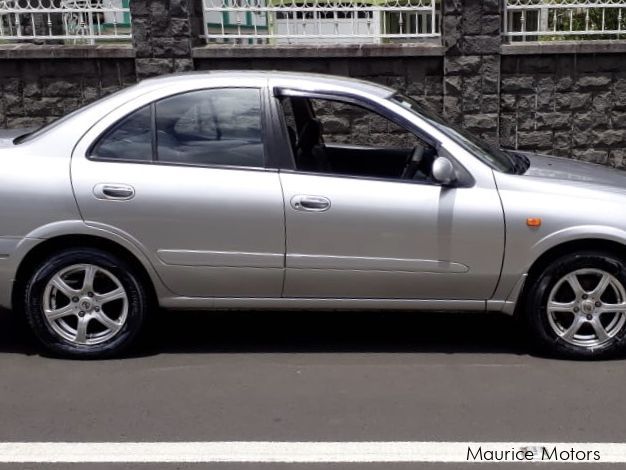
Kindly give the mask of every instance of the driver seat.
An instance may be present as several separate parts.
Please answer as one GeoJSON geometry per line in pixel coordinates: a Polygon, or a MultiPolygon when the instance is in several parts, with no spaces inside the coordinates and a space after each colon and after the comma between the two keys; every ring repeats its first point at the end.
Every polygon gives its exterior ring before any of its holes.
{"type": "Polygon", "coordinates": [[[323,172],[330,171],[330,166],[324,150],[322,139],[323,131],[323,127],[321,123],[318,119],[310,118],[303,126],[296,143],[296,165],[299,170],[318,172],[323,172]]]}

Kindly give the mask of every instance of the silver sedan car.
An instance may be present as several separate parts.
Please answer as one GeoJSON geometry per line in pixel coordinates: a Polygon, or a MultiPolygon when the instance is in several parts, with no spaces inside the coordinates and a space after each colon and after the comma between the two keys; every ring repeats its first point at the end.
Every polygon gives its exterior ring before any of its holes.
{"type": "Polygon", "coordinates": [[[626,336],[626,174],[600,166],[563,159],[498,149],[441,120],[410,98],[384,86],[340,77],[275,72],[212,72],[149,79],[89,105],[37,131],[4,131],[0,139],[0,305],[24,315],[41,343],[55,354],[78,357],[102,357],[120,353],[133,342],[153,309],[373,309],[502,313],[518,316],[538,345],[554,354],[576,357],[602,357],[622,351],[626,336]]]}

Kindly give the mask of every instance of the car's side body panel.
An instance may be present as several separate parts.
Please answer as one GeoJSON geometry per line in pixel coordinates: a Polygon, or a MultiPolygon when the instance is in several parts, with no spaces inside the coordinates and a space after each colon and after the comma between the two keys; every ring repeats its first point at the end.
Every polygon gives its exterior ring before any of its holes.
{"type": "Polygon", "coordinates": [[[492,295],[499,277],[504,243],[504,225],[501,205],[495,188],[446,188],[436,185],[362,179],[286,172],[280,174],[284,191],[287,232],[285,297],[436,299],[484,300],[492,295]],[[300,210],[290,203],[299,194],[316,194],[331,200],[331,207],[323,212],[309,212],[300,210]]]}
{"type": "Polygon", "coordinates": [[[251,298],[238,298],[230,297],[226,298],[174,297],[164,297],[160,299],[162,307],[186,310],[201,310],[205,309],[226,310],[248,309],[255,310],[372,310],[423,311],[470,312],[485,311],[486,301],[472,300],[448,300],[400,299],[386,298],[382,299],[368,298],[251,298]]]}
{"type": "Polygon", "coordinates": [[[19,242],[12,244],[13,251],[0,259],[0,307],[11,308],[12,304],[12,290],[15,276],[21,263],[31,251],[50,240],[61,239],[70,236],[81,236],[90,237],[94,240],[105,240],[115,244],[131,253],[144,267],[159,299],[172,297],[173,293],[163,284],[157,273],[153,268],[153,264],[149,257],[140,244],[114,229],[106,226],[88,225],[81,219],[69,219],[40,226],[25,236],[19,238],[19,242]]]}
{"type": "Polygon", "coordinates": [[[70,190],[70,160],[66,152],[71,150],[71,145],[63,145],[57,149],[38,145],[27,148],[8,148],[0,149],[0,238],[21,238],[26,236],[38,227],[61,220],[80,219],[75,200],[70,190]]]}
{"type": "MultiPolygon", "coordinates": [[[[307,224],[291,224],[293,250],[287,261],[293,269],[284,293],[291,300],[281,301],[285,256],[284,211],[289,211],[288,203],[284,206],[279,183],[292,192],[307,179],[312,189],[318,185],[320,176],[284,174],[282,183],[273,171],[165,166],[130,163],[95,162],[85,158],[89,146],[107,127],[131,111],[159,98],[180,92],[208,87],[265,84],[265,78],[234,80],[222,77],[210,80],[195,76],[184,80],[177,78],[166,87],[147,82],[132,96],[85,110],[85,120],[73,123],[73,140],[79,141],[73,150],[72,177],[81,212],[86,228],[77,232],[95,230],[113,235],[140,252],[142,262],[147,263],[162,304],[170,307],[225,308],[255,305],[254,299],[273,298],[276,304],[299,308],[363,308],[369,297],[374,306],[391,308],[484,309],[484,301],[492,292],[497,281],[503,248],[502,217],[490,170],[475,162],[452,142],[444,142],[455,156],[473,170],[479,190],[473,193],[480,199],[481,210],[466,217],[469,223],[474,215],[486,225],[481,232],[493,234],[487,239],[459,237],[461,225],[452,225],[452,211],[464,208],[460,195],[464,190],[400,183],[352,180],[353,195],[345,193],[335,202],[335,217],[354,223],[352,212],[366,211],[373,225],[357,232],[370,238],[357,241],[358,249],[351,251],[349,238],[338,238],[335,252],[316,249],[330,244],[338,231],[331,226],[318,228],[317,240],[307,248],[307,224]],[[129,183],[137,194],[129,201],[104,201],[93,196],[94,185],[102,183],[129,183]],[[478,252],[477,241],[498,247],[487,262],[481,264],[457,254],[478,252]],[[386,199],[375,204],[378,210],[372,211],[371,201],[364,201],[353,208],[353,196],[376,193],[366,188],[371,184],[381,187],[386,199]],[[423,238],[415,243],[415,234],[403,232],[408,228],[414,228],[423,238]],[[373,214],[395,222],[386,228],[373,214]],[[394,233],[399,239],[390,244],[385,236],[394,233]],[[450,252],[452,242],[462,241],[455,253],[450,252]],[[454,288],[459,286],[465,288],[455,294],[454,288]],[[424,205],[410,201],[417,197],[424,205]]],[[[336,81],[314,79],[279,81],[280,85],[346,93],[385,106],[384,94],[374,87],[340,87],[336,81]]],[[[346,186],[339,177],[336,182],[327,181],[329,188],[346,186]]],[[[42,228],[38,234],[42,239],[57,235],[42,228]]],[[[425,131],[440,139],[437,131],[420,122],[425,131]]],[[[393,110],[410,118],[402,108],[393,110]]],[[[58,131],[71,133],[66,125],[58,131]]],[[[71,152],[70,148],[60,149],[60,153],[71,152]]],[[[360,225],[349,223],[352,230],[360,225]]]]}
{"type": "MultiPolygon", "coordinates": [[[[73,188],[82,214],[87,224],[98,223],[112,226],[138,241],[151,256],[155,269],[165,284],[177,295],[196,297],[280,297],[283,283],[284,251],[284,212],[278,172],[270,169],[191,166],[147,162],[113,161],[98,161],[87,157],[90,145],[109,126],[131,111],[148,103],[173,94],[173,89],[162,89],[145,95],[113,112],[95,125],[76,146],[72,161],[73,188]],[[127,200],[110,200],[97,197],[94,189],[101,184],[129,186],[134,189],[134,196],[127,200]]],[[[265,80],[218,83],[196,82],[177,91],[181,92],[212,87],[256,87],[264,90],[265,80]]]]}
{"type": "Polygon", "coordinates": [[[22,247],[35,245],[38,240],[27,240],[38,236],[33,234],[38,228],[66,220],[81,220],[71,189],[69,153],[73,144],[70,140],[53,147],[47,146],[40,141],[28,146],[3,146],[0,150],[0,306],[10,307],[12,287],[20,257],[23,253],[22,247]]]}
{"type": "Polygon", "coordinates": [[[283,281],[284,219],[280,186],[276,172],[233,170],[101,162],[75,158],[73,162],[74,187],[79,206],[87,224],[94,222],[113,226],[139,241],[152,256],[155,268],[165,283],[176,294],[188,296],[280,296],[283,281]],[[129,201],[101,200],[93,196],[93,187],[102,182],[126,183],[134,188],[135,196],[129,201]]]}
{"type": "MultiPolygon", "coordinates": [[[[602,249],[602,240],[615,242],[624,245],[626,241],[626,217],[624,217],[624,206],[626,190],[617,188],[611,191],[603,191],[594,184],[582,182],[575,185],[552,179],[530,175],[526,176],[507,175],[496,172],[496,180],[506,214],[507,244],[500,283],[493,298],[504,301],[500,307],[507,313],[513,313],[526,274],[535,261],[543,254],[553,248],[568,242],[583,240],[598,240],[597,248],[602,249]],[[541,218],[541,227],[534,228],[527,225],[527,218],[541,218]]],[[[589,165],[583,169],[590,175],[594,170],[594,166],[589,165]]]]}
{"type": "MultiPolygon", "coordinates": [[[[501,204],[490,169],[476,166],[475,159],[427,123],[405,114],[407,110],[378,96],[353,90],[342,91],[321,84],[293,83],[279,79],[272,79],[270,84],[273,94],[335,100],[357,105],[383,116],[434,145],[439,145],[465,168],[472,168],[473,179],[471,187],[448,188],[423,182],[309,173],[294,171],[290,161],[285,162],[281,176],[285,202],[287,247],[284,297],[301,298],[377,298],[451,300],[483,300],[491,298],[499,278],[504,248],[504,218],[501,204]],[[330,205],[327,210],[309,212],[294,203],[302,195],[326,198],[330,205]]],[[[285,135],[284,129],[275,129],[273,135],[285,135]]],[[[285,138],[283,146],[290,146],[285,138]]]]}

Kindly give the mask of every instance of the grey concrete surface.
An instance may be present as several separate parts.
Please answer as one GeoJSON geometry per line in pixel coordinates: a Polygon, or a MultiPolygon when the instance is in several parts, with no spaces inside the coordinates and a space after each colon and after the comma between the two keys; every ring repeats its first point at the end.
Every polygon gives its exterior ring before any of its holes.
{"type": "MultiPolygon", "coordinates": [[[[142,344],[125,359],[86,362],[54,359],[41,354],[22,322],[5,312],[0,314],[0,441],[208,441],[215,440],[358,441],[363,440],[625,442],[626,438],[624,387],[626,380],[626,362],[619,360],[600,362],[573,362],[533,356],[512,319],[498,316],[461,314],[250,312],[197,313],[176,312],[158,314],[142,344]]],[[[254,465],[260,469],[351,468],[468,468],[475,465],[374,464],[370,465],[254,465]]],[[[131,468],[131,465],[0,465],[4,468],[131,468]]],[[[132,468],[252,468],[245,465],[133,465],[132,468]]]]}

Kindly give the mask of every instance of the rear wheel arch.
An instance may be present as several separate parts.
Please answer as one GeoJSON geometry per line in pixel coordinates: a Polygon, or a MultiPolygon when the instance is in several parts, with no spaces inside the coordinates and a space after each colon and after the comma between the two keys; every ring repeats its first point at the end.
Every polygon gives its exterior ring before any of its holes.
{"type": "Polygon", "coordinates": [[[18,267],[13,285],[11,296],[13,310],[21,310],[23,306],[22,292],[29,278],[38,264],[49,256],[68,248],[96,248],[121,257],[130,264],[143,283],[153,305],[157,305],[158,299],[153,281],[145,266],[134,253],[120,244],[106,238],[90,235],[61,235],[46,240],[33,247],[23,258],[18,267]]]}

